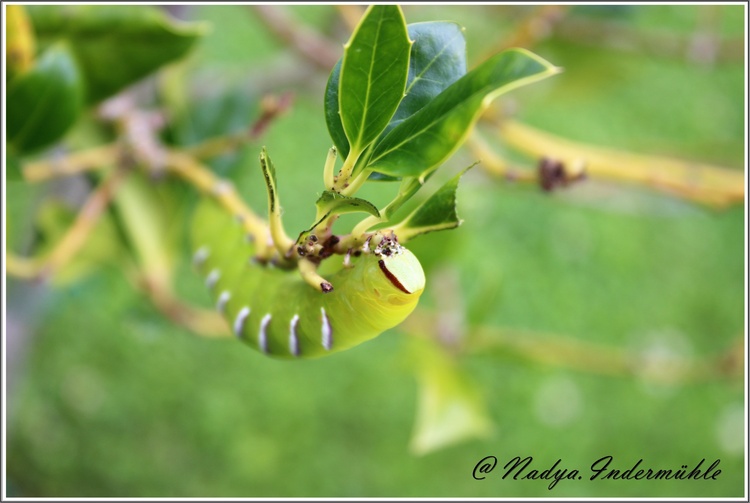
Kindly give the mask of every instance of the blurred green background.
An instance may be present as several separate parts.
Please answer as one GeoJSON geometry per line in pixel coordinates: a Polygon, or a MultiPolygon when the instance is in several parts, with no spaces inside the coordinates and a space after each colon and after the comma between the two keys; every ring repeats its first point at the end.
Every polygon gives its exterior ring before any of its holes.
{"type": "MultiPolygon", "coordinates": [[[[410,449],[419,393],[415,372],[423,359],[413,337],[398,328],[354,349],[320,360],[280,363],[230,340],[203,339],[169,322],[123,275],[116,260],[109,260],[57,287],[8,278],[6,367],[8,371],[7,473],[10,496],[185,497],[688,497],[740,497],[744,490],[745,406],[742,376],[688,383],[655,383],[643,377],[613,377],[525,360],[500,352],[460,355],[455,361],[486,406],[493,433],[416,456],[410,449]],[[606,454],[624,471],[641,458],[643,468],[672,469],[720,459],[721,475],[711,481],[589,481],[589,465],[606,454]],[[481,482],[471,478],[474,465],[487,455],[496,455],[501,465],[516,456],[534,456],[533,468],[542,471],[561,458],[560,467],[581,470],[583,481],[562,481],[550,492],[547,481],[502,479],[500,467],[481,482]]],[[[658,368],[665,357],[715,358],[744,336],[744,208],[708,209],[647,190],[591,180],[553,194],[499,180],[476,167],[462,180],[458,210],[465,222],[458,230],[420,237],[410,245],[425,267],[429,287],[419,307],[454,310],[469,337],[477,325],[564,335],[586,344],[609,346],[641,355],[658,368]]],[[[556,30],[531,48],[566,71],[548,80],[514,92],[501,102],[521,121],[571,139],[645,153],[664,154],[744,169],[744,54],[725,49],[711,62],[672,47],[670,39],[689,41],[707,30],[724,40],[744,40],[744,6],[634,6],[572,7],[556,30]],[[564,28],[575,22],[594,27],[616,22],[630,38],[613,40],[564,28]]],[[[163,71],[156,85],[171,116],[165,139],[181,145],[248,126],[257,115],[259,99],[267,92],[294,91],[295,103],[258,142],[212,163],[217,172],[232,179],[251,205],[263,214],[265,202],[257,156],[262,142],[275,161],[287,229],[302,229],[311,222],[329,140],[323,117],[323,92],[328,72],[310,64],[272,35],[250,6],[171,6],[173,15],[213,26],[187,58],[163,71]]],[[[407,21],[455,20],[465,27],[471,65],[507,38],[531,8],[515,6],[407,6],[403,7],[407,21]]],[[[164,181],[165,216],[176,231],[179,295],[208,307],[201,279],[191,270],[185,229],[195,193],[180,181],[164,181]]],[[[18,233],[32,234],[32,207],[61,188],[58,182],[34,188],[13,181],[8,188],[8,211],[18,233]]],[[[320,5],[285,7],[296,20],[343,44],[350,34],[336,8],[320,5]]],[[[97,134],[87,118],[65,138],[73,148],[97,143],[97,134]]],[[[436,185],[475,160],[463,149],[431,181],[436,185]]],[[[382,204],[396,187],[381,185],[362,193],[382,204]]]]}

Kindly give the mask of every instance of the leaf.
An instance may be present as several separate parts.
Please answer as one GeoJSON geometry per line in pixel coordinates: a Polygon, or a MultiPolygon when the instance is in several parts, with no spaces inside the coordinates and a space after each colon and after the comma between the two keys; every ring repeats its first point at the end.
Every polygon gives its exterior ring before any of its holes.
{"type": "Polygon", "coordinates": [[[492,433],[493,426],[482,397],[476,385],[446,352],[435,343],[413,338],[411,350],[417,362],[418,407],[410,443],[410,449],[414,454],[423,455],[456,443],[475,438],[486,438],[492,433]]]}
{"type": "Polygon", "coordinates": [[[405,95],[384,133],[388,132],[394,127],[421,109],[448,87],[465,74],[467,70],[466,55],[466,44],[462,29],[456,22],[426,22],[410,24],[408,28],[409,37],[414,41],[410,56],[409,73],[405,95]]]}
{"type": "Polygon", "coordinates": [[[358,198],[343,195],[334,191],[324,191],[320,198],[316,201],[317,213],[321,217],[313,227],[314,228],[317,224],[334,215],[349,213],[362,212],[367,213],[376,217],[381,217],[377,207],[368,201],[358,198]]]}
{"type": "MultiPolygon", "coordinates": [[[[464,173],[473,167],[475,163],[452,178],[447,182],[400,223],[393,228],[400,241],[405,242],[421,234],[458,227],[461,222],[456,211],[456,193],[460,179],[464,173]]],[[[419,187],[414,188],[409,184],[408,189],[413,190],[412,195],[419,187]]]]}
{"type": "Polygon", "coordinates": [[[372,172],[368,177],[368,181],[383,181],[381,182],[399,181],[403,179],[400,177],[395,177],[375,172],[372,172]]]}
{"type": "Polygon", "coordinates": [[[42,54],[34,67],[12,81],[7,90],[7,140],[18,153],[26,152],[48,145],[61,137],[76,120],[82,108],[83,92],[80,72],[68,47],[63,42],[50,47],[42,54]]]}
{"type": "Polygon", "coordinates": [[[454,83],[423,108],[391,130],[389,134],[375,145],[368,169],[392,176],[423,176],[436,168],[444,161],[463,143],[473,125],[490,102],[501,94],[530,83],[538,81],[558,72],[557,68],[541,58],[523,49],[511,49],[495,55],[454,83]]]}
{"type": "Polygon", "coordinates": [[[149,74],[163,65],[184,55],[187,51],[205,31],[204,25],[177,22],[169,20],[161,10],[148,6],[96,5],[46,5],[27,7],[38,38],[43,44],[62,39],[68,40],[85,77],[87,91],[86,98],[88,103],[95,103],[113,94],[149,74]]]}
{"type": "MultiPolygon", "coordinates": [[[[405,90],[406,94],[386,128],[378,137],[383,136],[398,123],[414,113],[456,80],[466,73],[466,57],[465,42],[461,28],[453,22],[427,22],[407,25],[409,37],[413,42],[410,53],[408,78],[405,90]]],[[[349,152],[349,145],[339,114],[339,80],[341,65],[340,59],[330,74],[325,93],[325,116],[329,133],[341,156],[345,159],[349,152]]],[[[375,175],[369,178],[384,181],[399,180],[401,177],[387,177],[379,178],[375,175]]]]}
{"type": "Polygon", "coordinates": [[[350,146],[350,152],[358,156],[384,130],[402,100],[408,74],[409,56],[411,45],[402,11],[397,5],[374,5],[368,9],[346,45],[340,72],[339,93],[339,106],[342,125],[350,146]]]}
{"type": "Polygon", "coordinates": [[[280,218],[281,211],[279,205],[276,185],[277,183],[276,172],[275,167],[267,153],[266,147],[263,147],[260,156],[260,164],[266,187],[269,211],[269,217],[276,213],[280,218]]]}
{"type": "Polygon", "coordinates": [[[308,229],[301,232],[296,243],[300,243],[307,238],[310,234],[315,232],[317,227],[327,221],[330,217],[341,214],[361,212],[369,214],[380,219],[380,213],[375,205],[366,200],[344,195],[334,191],[325,191],[316,202],[317,211],[316,222],[308,229]]]}

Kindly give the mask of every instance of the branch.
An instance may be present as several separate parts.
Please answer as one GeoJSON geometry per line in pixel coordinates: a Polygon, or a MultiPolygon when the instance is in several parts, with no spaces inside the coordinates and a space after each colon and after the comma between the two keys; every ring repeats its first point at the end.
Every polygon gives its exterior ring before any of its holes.
{"type": "Polygon", "coordinates": [[[117,169],[94,190],[81,208],[74,222],[52,251],[46,257],[32,258],[24,258],[8,253],[7,272],[12,275],[29,279],[45,279],[50,277],[71,260],[81,249],[103,213],[113,198],[117,188],[127,173],[122,169],[117,169]]]}
{"type": "Polygon", "coordinates": [[[184,153],[198,159],[206,159],[222,155],[235,150],[250,142],[258,140],[265,132],[273,121],[285,112],[292,104],[294,95],[290,92],[285,92],[281,96],[267,95],[261,101],[261,115],[248,130],[244,130],[234,134],[209,139],[197,145],[183,149],[184,153]]]}
{"type": "Polygon", "coordinates": [[[175,323],[198,335],[210,337],[231,337],[231,332],[228,328],[226,322],[218,312],[193,306],[186,303],[177,298],[168,286],[157,280],[153,281],[147,276],[142,276],[140,283],[141,289],[145,291],[151,301],[164,315],[175,323]]]}
{"type": "Polygon", "coordinates": [[[744,172],[714,165],[658,156],[637,154],[571,141],[514,121],[505,121],[495,125],[500,139],[510,146],[536,159],[551,158],[565,166],[572,167],[583,165],[587,176],[646,186],[667,193],[696,202],[718,207],[745,202],[744,172]]]}
{"type": "Polygon", "coordinates": [[[270,243],[270,235],[268,227],[265,222],[252,211],[238,195],[231,182],[220,178],[199,162],[190,156],[175,150],[168,150],[166,154],[166,170],[171,173],[182,178],[202,192],[215,198],[220,205],[228,212],[240,220],[245,230],[253,236],[260,256],[271,258],[273,247],[270,243]]]}
{"type": "Polygon", "coordinates": [[[509,162],[499,156],[475,130],[467,139],[466,144],[474,157],[479,160],[479,166],[492,175],[499,178],[503,178],[509,181],[527,184],[538,184],[538,178],[530,169],[521,169],[511,166],[509,162]]]}
{"type": "MultiPolygon", "coordinates": [[[[463,343],[462,354],[476,356],[487,355],[519,358],[531,363],[560,367],[580,372],[618,377],[638,377],[645,380],[669,384],[699,382],[722,379],[735,379],[742,376],[744,359],[744,339],[739,338],[726,351],[701,358],[655,357],[646,353],[630,351],[620,348],[587,342],[567,336],[516,329],[485,326],[475,326],[467,329],[468,334],[463,343]]],[[[439,334],[439,314],[418,309],[400,327],[409,334],[439,334]]]]}
{"type": "Polygon", "coordinates": [[[73,153],[65,156],[27,164],[23,168],[23,175],[26,181],[34,183],[54,178],[73,175],[89,171],[102,169],[111,165],[113,160],[116,159],[119,149],[119,145],[113,143],[73,153]]]}

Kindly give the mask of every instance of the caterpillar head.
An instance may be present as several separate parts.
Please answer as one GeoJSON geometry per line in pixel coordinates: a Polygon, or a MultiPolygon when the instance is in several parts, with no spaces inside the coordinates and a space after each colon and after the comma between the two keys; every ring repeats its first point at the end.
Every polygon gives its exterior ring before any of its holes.
{"type": "Polygon", "coordinates": [[[416,305],[425,287],[425,275],[420,263],[414,254],[404,247],[392,242],[385,242],[378,246],[368,267],[370,269],[365,276],[369,280],[367,286],[372,295],[373,299],[383,307],[401,311],[400,307],[405,308],[411,311],[416,305]]]}

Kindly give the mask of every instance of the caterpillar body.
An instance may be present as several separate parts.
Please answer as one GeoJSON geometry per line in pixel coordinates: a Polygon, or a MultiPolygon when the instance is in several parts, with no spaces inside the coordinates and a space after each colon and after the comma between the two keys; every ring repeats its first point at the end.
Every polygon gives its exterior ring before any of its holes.
{"type": "Polygon", "coordinates": [[[327,278],[335,287],[330,293],[320,293],[306,283],[296,271],[285,270],[256,262],[253,243],[249,242],[241,226],[211,198],[204,198],[197,206],[193,222],[192,237],[194,249],[193,262],[205,281],[217,308],[225,318],[234,334],[247,344],[270,356],[279,358],[318,357],[347,349],[373,338],[402,322],[414,310],[425,285],[425,276],[418,260],[409,250],[397,244],[382,254],[365,253],[327,278]]]}

